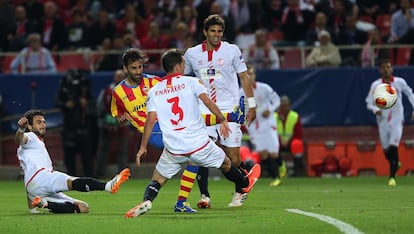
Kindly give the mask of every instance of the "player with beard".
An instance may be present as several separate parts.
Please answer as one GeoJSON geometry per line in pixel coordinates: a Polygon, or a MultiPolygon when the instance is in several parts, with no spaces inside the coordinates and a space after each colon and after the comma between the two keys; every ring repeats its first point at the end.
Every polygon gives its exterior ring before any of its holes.
{"type": "Polygon", "coordinates": [[[75,190],[83,192],[87,192],[95,190],[107,191],[115,194],[119,189],[120,185],[130,178],[130,170],[127,168],[123,170],[111,180],[107,182],[102,182],[90,177],[74,177],[53,169],[52,162],[48,152],[45,146],[44,139],[46,131],[46,122],[43,111],[38,110],[30,110],[24,114],[24,116],[18,120],[18,129],[15,134],[15,142],[20,146],[17,150],[17,155],[20,165],[24,172],[24,180],[29,206],[30,213],[39,213],[36,207],[49,209],[53,213],[89,213],[89,205],[85,202],[71,197],[63,193],[64,191],[75,190]]]}

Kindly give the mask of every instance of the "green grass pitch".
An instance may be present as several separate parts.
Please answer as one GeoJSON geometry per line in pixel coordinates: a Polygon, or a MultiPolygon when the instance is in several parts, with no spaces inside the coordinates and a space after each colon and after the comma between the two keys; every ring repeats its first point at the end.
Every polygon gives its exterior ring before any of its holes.
{"type": "MultiPolygon", "coordinates": [[[[28,213],[23,181],[0,181],[0,233],[6,234],[11,233],[132,233],[247,233],[251,234],[260,233],[344,233],[332,225],[315,218],[289,212],[285,209],[296,209],[330,217],[351,225],[362,233],[414,233],[414,179],[410,176],[397,178],[397,187],[388,187],[386,177],[321,178],[286,178],[280,187],[268,187],[270,179],[262,178],[250,194],[243,207],[235,208],[226,207],[232,197],[234,185],[226,180],[210,180],[209,185],[212,198],[212,209],[204,209],[195,214],[177,214],[172,211],[177,197],[179,183],[177,179],[170,180],[161,190],[153,205],[153,209],[136,219],[126,219],[123,214],[142,200],[143,190],[150,179],[135,179],[125,182],[117,194],[98,192],[83,193],[72,191],[66,194],[87,202],[91,208],[90,214],[55,214],[45,213],[33,215],[28,213]]],[[[196,184],[188,200],[195,209],[199,196],[198,188],[196,184]]]]}

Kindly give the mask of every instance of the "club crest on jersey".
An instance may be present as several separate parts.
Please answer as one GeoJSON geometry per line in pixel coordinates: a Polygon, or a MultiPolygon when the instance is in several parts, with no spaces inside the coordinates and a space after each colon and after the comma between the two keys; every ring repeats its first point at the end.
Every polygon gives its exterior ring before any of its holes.
{"type": "Polygon", "coordinates": [[[144,86],[143,89],[142,89],[144,94],[147,95],[148,94],[149,88],[146,86],[144,86]]]}
{"type": "Polygon", "coordinates": [[[221,58],[217,60],[217,65],[219,66],[223,66],[225,62],[226,61],[222,58],[221,58]]]}

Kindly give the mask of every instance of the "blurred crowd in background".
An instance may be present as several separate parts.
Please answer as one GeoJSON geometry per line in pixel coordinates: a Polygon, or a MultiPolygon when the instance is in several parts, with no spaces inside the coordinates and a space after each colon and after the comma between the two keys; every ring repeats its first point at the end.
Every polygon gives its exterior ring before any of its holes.
{"type": "MultiPolygon", "coordinates": [[[[370,45],[395,44],[414,44],[414,20],[411,16],[412,4],[411,0],[159,0],[57,0],[53,1],[39,0],[0,0],[0,52],[19,52],[28,45],[28,34],[37,33],[41,35],[41,45],[52,53],[64,51],[122,51],[126,48],[135,47],[149,51],[175,47],[183,50],[203,40],[202,27],[204,19],[211,14],[220,14],[226,21],[224,40],[238,44],[243,50],[247,50],[255,41],[254,35],[258,30],[265,31],[266,44],[277,48],[287,46],[324,46],[328,43],[337,46],[350,46],[357,45],[367,48],[364,54],[361,49],[339,51],[341,60],[331,65],[313,58],[306,65],[311,67],[332,66],[370,66],[371,57],[396,57],[395,51],[372,49],[370,45]],[[320,41],[321,32],[329,37],[327,43],[320,41]]],[[[114,70],[120,67],[119,53],[98,58],[94,65],[97,70],[114,70]]],[[[158,65],[160,52],[149,53],[151,64],[158,65]]],[[[267,67],[273,69],[279,66],[274,64],[267,67]]],[[[327,52],[322,49],[316,53],[322,54],[327,52]]],[[[266,52],[259,57],[267,57],[266,52]]]]}

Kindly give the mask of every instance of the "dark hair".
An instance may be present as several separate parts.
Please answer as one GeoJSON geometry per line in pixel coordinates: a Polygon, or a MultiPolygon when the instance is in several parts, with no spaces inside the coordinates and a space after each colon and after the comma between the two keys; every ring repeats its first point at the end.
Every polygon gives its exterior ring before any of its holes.
{"type": "Polygon", "coordinates": [[[380,67],[381,65],[387,63],[391,63],[391,59],[387,58],[383,58],[385,59],[381,59],[379,62],[380,67]]]}
{"type": "Polygon", "coordinates": [[[145,65],[148,61],[149,58],[148,57],[146,54],[146,53],[139,49],[135,48],[129,48],[124,52],[122,56],[123,64],[124,66],[128,66],[128,65],[137,61],[139,61],[145,65]]]}
{"type": "Polygon", "coordinates": [[[210,26],[214,25],[218,25],[222,27],[222,28],[224,32],[225,26],[225,22],[223,18],[222,18],[217,14],[212,14],[214,15],[210,15],[204,20],[204,24],[203,29],[207,31],[208,30],[210,26]]]}
{"type": "Polygon", "coordinates": [[[161,60],[162,67],[166,73],[169,73],[173,71],[175,65],[180,64],[183,60],[182,55],[183,57],[183,53],[180,50],[176,49],[170,49],[163,53],[161,60]]]}
{"type": "Polygon", "coordinates": [[[28,124],[30,125],[33,125],[33,120],[34,116],[39,115],[44,117],[44,112],[41,110],[30,110],[28,111],[24,114],[24,118],[25,116],[28,120],[28,124]]]}

